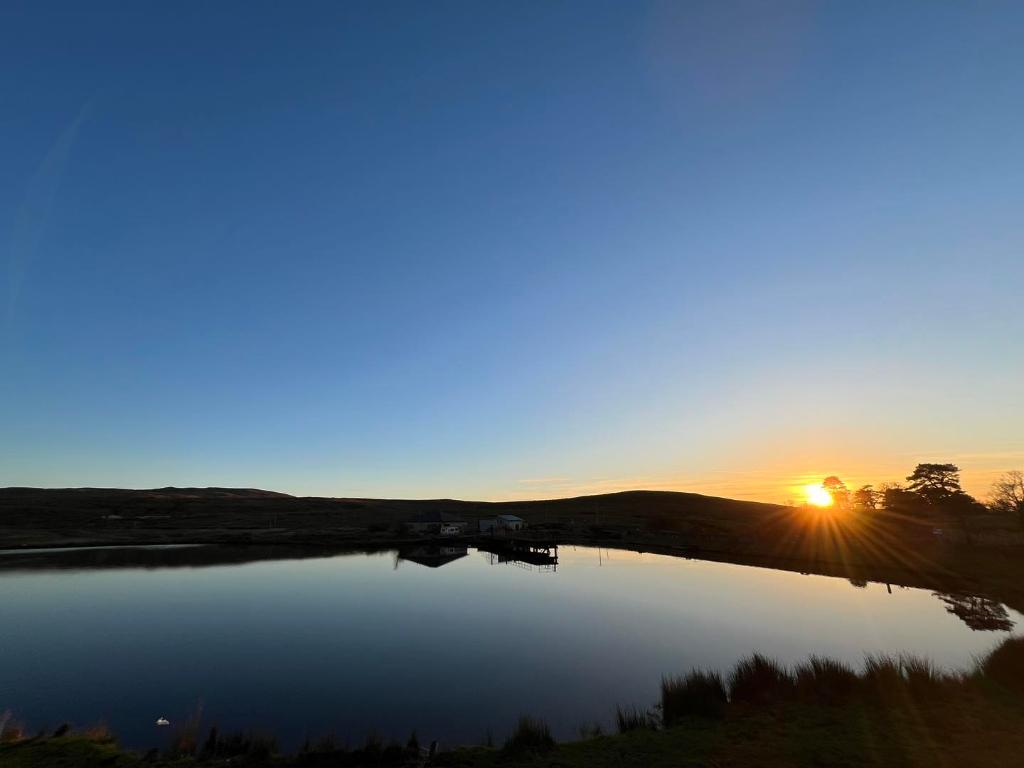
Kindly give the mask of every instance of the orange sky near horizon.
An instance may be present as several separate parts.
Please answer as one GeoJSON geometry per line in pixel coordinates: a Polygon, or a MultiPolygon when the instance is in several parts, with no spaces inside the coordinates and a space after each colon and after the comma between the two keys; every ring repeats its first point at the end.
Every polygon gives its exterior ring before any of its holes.
{"type": "Polygon", "coordinates": [[[714,470],[700,474],[683,472],[673,475],[643,475],[631,477],[589,479],[557,476],[524,479],[519,481],[520,488],[493,500],[520,500],[569,497],[632,490],[656,490],[689,492],[768,503],[804,503],[806,485],[819,483],[828,475],[838,475],[852,490],[868,483],[877,486],[889,482],[903,482],[917,464],[923,462],[953,462],[961,468],[961,481],[966,492],[983,501],[987,498],[992,482],[1006,471],[1024,467],[1024,450],[1004,450],[999,452],[925,455],[876,463],[853,461],[810,464],[791,469],[775,466],[749,470],[714,470]]]}

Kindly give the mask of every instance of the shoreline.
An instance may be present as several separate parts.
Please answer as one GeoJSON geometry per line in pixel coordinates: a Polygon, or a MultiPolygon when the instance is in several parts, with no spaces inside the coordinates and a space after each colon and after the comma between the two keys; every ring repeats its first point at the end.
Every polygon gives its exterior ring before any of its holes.
{"type": "Polygon", "coordinates": [[[409,523],[424,515],[450,515],[474,532],[482,519],[510,513],[526,521],[528,528],[513,535],[521,541],[622,549],[980,596],[999,601],[1024,614],[1024,539],[1018,522],[991,514],[979,516],[966,532],[952,519],[910,517],[882,510],[841,513],[665,491],[633,491],[565,499],[512,502],[480,502],[445,499],[417,500],[300,498],[251,489],[156,489],[152,491],[0,488],[0,545],[10,558],[29,557],[29,550],[182,545],[215,545],[233,550],[232,562],[270,557],[273,550],[288,550],[303,558],[329,549],[355,551],[449,544],[464,546],[485,540],[472,533],[452,538],[409,534],[409,523]]]}
{"type": "MultiPolygon", "coordinates": [[[[1024,614],[1024,584],[1014,585],[1016,573],[1024,576],[1024,565],[1004,573],[999,566],[1014,566],[1005,553],[947,544],[940,556],[924,557],[912,565],[886,562],[877,557],[868,558],[824,556],[810,557],[705,547],[688,538],[664,534],[656,536],[610,531],[610,535],[556,535],[546,532],[525,532],[509,540],[469,535],[448,537],[375,535],[368,533],[318,531],[315,536],[299,530],[234,532],[230,535],[205,535],[200,531],[177,530],[161,532],[160,537],[144,536],[99,538],[54,536],[0,549],[0,557],[22,560],[22,556],[137,550],[173,552],[191,549],[234,553],[240,557],[226,558],[225,563],[245,561],[247,553],[255,560],[315,557],[333,553],[392,551],[415,546],[486,546],[488,542],[513,540],[518,543],[603,548],[763,568],[944,592],[971,594],[998,600],[1024,614]]],[[[0,559],[0,573],[7,569],[0,559]]]]}

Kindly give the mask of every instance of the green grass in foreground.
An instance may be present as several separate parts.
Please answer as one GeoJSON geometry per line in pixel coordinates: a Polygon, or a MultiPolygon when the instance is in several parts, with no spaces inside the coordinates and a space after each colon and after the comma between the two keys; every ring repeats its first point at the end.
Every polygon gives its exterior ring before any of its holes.
{"type": "MultiPolygon", "coordinates": [[[[757,654],[740,661],[728,676],[699,671],[662,681],[660,718],[639,710],[618,710],[620,733],[556,744],[544,722],[524,716],[503,747],[469,747],[439,754],[428,765],[461,768],[520,766],[580,767],[677,766],[792,768],[811,766],[902,768],[1024,766],[1024,638],[1008,639],[968,673],[943,673],[926,661],[912,657],[871,657],[860,674],[835,660],[813,658],[791,670],[757,654]]],[[[374,740],[357,749],[339,748],[334,740],[323,740],[294,755],[272,754],[270,739],[239,736],[214,739],[220,746],[195,747],[195,754],[137,755],[122,751],[102,732],[15,740],[0,746],[1,768],[127,768],[131,766],[294,766],[298,768],[425,765],[414,738],[405,747],[374,740]]]]}
{"type": "Polygon", "coordinates": [[[0,745],[0,767],[9,768],[125,768],[141,764],[136,754],[121,751],[113,740],[105,741],[77,734],[57,738],[39,738],[27,739],[11,744],[0,745]]]}

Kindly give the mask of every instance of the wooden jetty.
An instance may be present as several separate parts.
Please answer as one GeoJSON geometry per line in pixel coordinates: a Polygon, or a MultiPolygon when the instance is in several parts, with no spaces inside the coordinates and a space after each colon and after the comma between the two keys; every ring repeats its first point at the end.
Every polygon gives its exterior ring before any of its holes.
{"type": "Polygon", "coordinates": [[[556,570],[558,562],[558,545],[553,543],[506,537],[484,537],[475,538],[473,545],[480,551],[495,555],[498,562],[520,563],[542,567],[546,570],[556,570]]]}

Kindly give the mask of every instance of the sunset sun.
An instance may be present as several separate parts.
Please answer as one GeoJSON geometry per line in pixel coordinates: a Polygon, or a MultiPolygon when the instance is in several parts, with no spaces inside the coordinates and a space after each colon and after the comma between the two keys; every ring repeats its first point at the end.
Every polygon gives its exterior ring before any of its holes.
{"type": "Polygon", "coordinates": [[[808,503],[814,506],[821,507],[828,507],[833,505],[834,500],[831,494],[820,485],[816,484],[809,484],[804,488],[808,503]]]}

